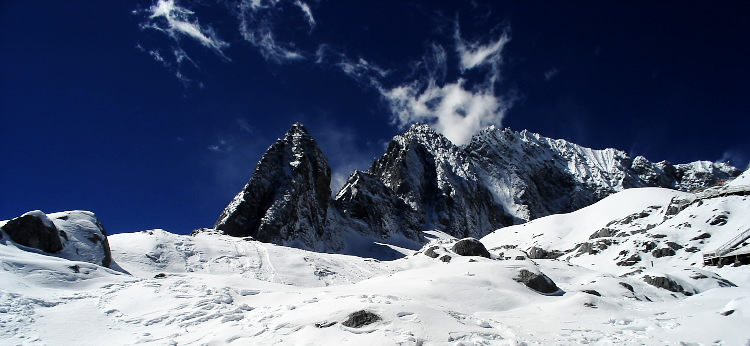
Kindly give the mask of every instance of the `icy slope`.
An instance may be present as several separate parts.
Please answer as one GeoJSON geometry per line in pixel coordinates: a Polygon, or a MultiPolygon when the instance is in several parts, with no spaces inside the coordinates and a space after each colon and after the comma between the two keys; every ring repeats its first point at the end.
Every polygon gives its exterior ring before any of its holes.
{"type": "Polygon", "coordinates": [[[633,277],[652,284],[666,288],[676,294],[691,295],[718,287],[731,286],[734,280],[744,284],[749,280],[740,273],[748,273],[745,269],[735,270],[703,266],[703,252],[714,250],[750,227],[750,219],[745,211],[750,210],[750,201],[747,196],[735,195],[698,200],[680,210],[674,207],[681,199],[690,198],[691,194],[657,188],[628,189],[611,196],[591,206],[569,214],[553,215],[524,224],[497,230],[481,240],[491,248],[511,245],[526,252],[531,258],[554,258],[612,275],[633,277]],[[722,277],[713,273],[718,272],[727,277],[722,277]]]}
{"type": "Polygon", "coordinates": [[[167,276],[191,273],[252,279],[288,285],[310,287],[349,284],[380,275],[394,273],[397,269],[371,259],[342,255],[317,253],[250,240],[222,235],[217,232],[200,232],[193,236],[176,235],[162,230],[150,230],[137,233],[119,234],[110,236],[114,257],[120,261],[123,268],[137,277],[150,278],[163,273],[167,276]]]}
{"type": "MultiPolygon", "coordinates": [[[[16,246],[4,238],[0,246],[0,344],[53,345],[146,344],[221,345],[226,344],[289,345],[532,345],[593,343],[606,344],[677,344],[681,343],[722,344],[744,344],[750,339],[746,327],[750,322],[750,286],[728,287],[680,283],[699,292],[689,296],[653,286],[636,275],[620,276],[601,269],[593,255],[574,257],[567,261],[527,258],[521,250],[490,246],[490,258],[458,255],[455,251],[457,242],[444,234],[432,242],[443,247],[434,251],[451,255],[450,261],[427,255],[427,249],[398,260],[386,262],[341,255],[317,253],[203,231],[192,237],[156,230],[109,236],[113,257],[132,276],[88,263],[72,261],[16,246]],[[528,287],[521,278],[544,273],[561,289],[553,294],[544,294],[528,287]],[[351,324],[357,314],[369,316],[365,325],[351,324]]],[[[649,204],[638,196],[663,202],[676,192],[645,188],[641,193],[628,191],[602,202],[620,203],[628,210],[608,215],[616,219],[649,204]]],[[[694,266],[690,275],[703,274],[707,283],[721,282],[717,274],[694,266]]],[[[660,266],[672,274],[690,266],[673,255],[673,268],[661,262],[660,266]]],[[[566,231],[556,233],[575,244],[575,220],[570,220],[566,231]]],[[[732,268],[747,277],[747,266],[732,268]]],[[[498,243],[488,237],[486,244],[498,243]]]]}

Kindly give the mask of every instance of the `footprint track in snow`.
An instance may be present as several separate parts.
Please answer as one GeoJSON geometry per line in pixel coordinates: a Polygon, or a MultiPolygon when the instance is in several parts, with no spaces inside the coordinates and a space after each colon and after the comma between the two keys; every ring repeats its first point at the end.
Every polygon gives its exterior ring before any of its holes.
{"type": "Polygon", "coordinates": [[[420,320],[417,314],[410,312],[398,312],[396,316],[401,320],[407,322],[419,323],[421,321],[420,320]]]}

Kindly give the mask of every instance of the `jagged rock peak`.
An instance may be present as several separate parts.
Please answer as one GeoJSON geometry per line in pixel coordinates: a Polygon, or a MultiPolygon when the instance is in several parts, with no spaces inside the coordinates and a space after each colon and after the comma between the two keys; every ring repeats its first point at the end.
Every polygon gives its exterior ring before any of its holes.
{"type": "Polygon", "coordinates": [[[416,142],[421,144],[432,150],[440,148],[452,150],[456,150],[459,148],[446,137],[436,131],[427,124],[415,123],[402,135],[395,136],[393,140],[405,147],[409,142],[416,142]]]}
{"type": "Polygon", "coordinates": [[[291,127],[285,136],[285,139],[289,138],[293,138],[297,137],[298,138],[302,136],[307,136],[311,137],[307,129],[303,124],[299,123],[294,123],[291,127]]]}
{"type": "Polygon", "coordinates": [[[324,233],[328,209],[331,198],[330,182],[331,178],[331,170],[327,159],[303,124],[295,123],[282,139],[278,139],[266,152],[257,166],[251,178],[244,188],[225,209],[214,227],[231,236],[250,236],[262,241],[280,243],[296,240],[300,240],[312,249],[320,236],[324,233]]]}

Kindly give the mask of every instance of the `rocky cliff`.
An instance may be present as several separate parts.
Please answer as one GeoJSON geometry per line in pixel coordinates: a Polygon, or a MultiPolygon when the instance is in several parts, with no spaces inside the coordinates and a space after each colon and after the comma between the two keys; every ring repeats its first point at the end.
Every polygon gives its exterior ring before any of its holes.
{"type": "Polygon", "coordinates": [[[347,235],[365,235],[374,239],[387,239],[395,235],[422,242],[421,230],[436,229],[458,237],[481,237],[496,229],[553,214],[570,212],[592,204],[609,195],[627,188],[654,186],[687,191],[712,185],[739,175],[741,171],[728,165],[704,162],[676,165],[666,162],[652,163],[642,157],[631,158],[624,152],[613,149],[596,150],[524,131],[520,132],[490,127],[475,135],[469,145],[458,147],[426,125],[415,125],[402,135],[394,137],[383,156],[375,160],[367,172],[355,171],[340,191],[332,199],[330,188],[331,175],[327,160],[304,126],[296,123],[284,137],[271,146],[262,158],[249,182],[224,211],[214,227],[231,236],[251,236],[259,240],[323,251],[338,252],[345,248],[347,235]]]}
{"type": "Polygon", "coordinates": [[[317,243],[325,236],[329,209],[331,202],[331,170],[325,157],[315,141],[301,124],[294,124],[283,139],[277,140],[266,152],[257,166],[250,180],[222,213],[215,227],[228,235],[242,237],[250,236],[264,242],[284,243],[298,240],[310,247],[317,243]]]}

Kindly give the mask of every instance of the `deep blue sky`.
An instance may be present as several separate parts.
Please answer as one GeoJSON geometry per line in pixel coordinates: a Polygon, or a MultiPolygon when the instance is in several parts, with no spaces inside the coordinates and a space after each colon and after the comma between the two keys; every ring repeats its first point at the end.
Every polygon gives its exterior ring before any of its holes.
{"type": "Polygon", "coordinates": [[[466,120],[528,130],[599,149],[613,147],[656,161],[730,160],[743,169],[750,158],[750,68],[750,11],[746,1],[349,1],[310,0],[290,1],[211,1],[28,1],[0,1],[0,158],[4,164],[0,172],[0,219],[10,219],[35,208],[48,212],[77,209],[93,210],[112,234],[160,227],[177,234],[212,225],[222,210],[247,181],[265,149],[295,122],[304,123],[328,156],[338,182],[355,168],[367,168],[373,158],[382,154],[387,141],[414,120],[430,123],[459,143],[475,130],[466,120]],[[458,114],[466,115],[457,125],[447,123],[458,114]]]}

